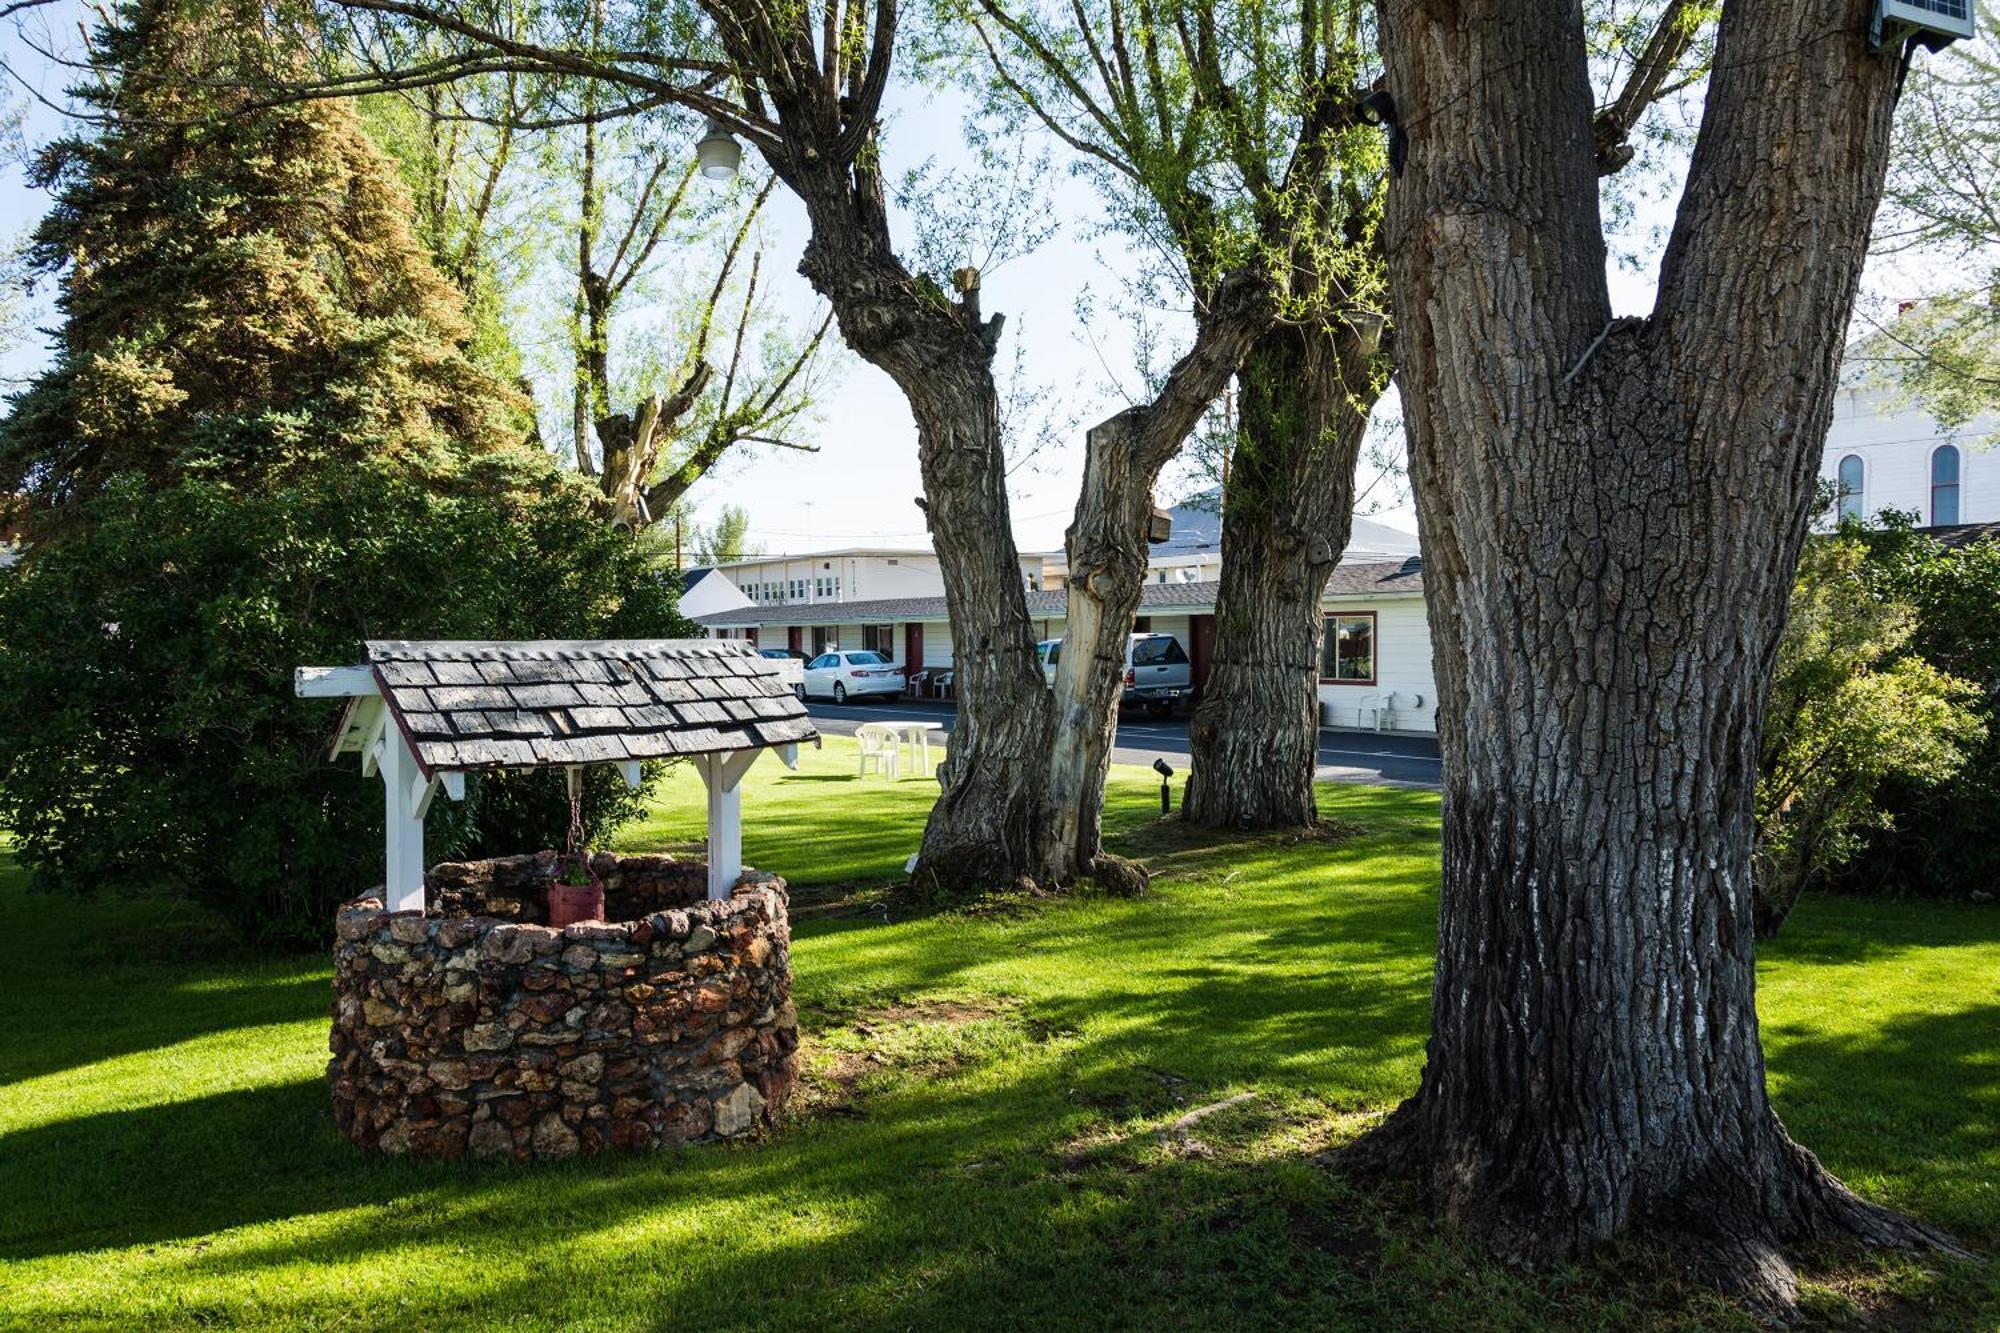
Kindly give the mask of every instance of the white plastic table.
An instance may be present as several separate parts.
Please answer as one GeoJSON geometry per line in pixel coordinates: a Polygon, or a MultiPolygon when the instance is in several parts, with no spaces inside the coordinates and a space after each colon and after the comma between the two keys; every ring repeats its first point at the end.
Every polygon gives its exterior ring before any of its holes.
{"type": "Polygon", "coordinates": [[[908,744],[918,773],[926,776],[930,775],[929,735],[934,732],[941,732],[945,729],[942,723],[923,721],[897,721],[883,724],[898,734],[899,744],[908,744]]]}

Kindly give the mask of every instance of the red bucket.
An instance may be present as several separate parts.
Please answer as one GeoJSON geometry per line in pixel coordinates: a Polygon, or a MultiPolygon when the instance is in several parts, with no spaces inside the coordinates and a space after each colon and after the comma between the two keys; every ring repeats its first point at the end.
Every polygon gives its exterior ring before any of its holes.
{"type": "Polygon", "coordinates": [[[557,883],[550,886],[548,892],[548,924],[557,929],[579,922],[603,920],[605,897],[603,884],[571,885],[557,883]]]}

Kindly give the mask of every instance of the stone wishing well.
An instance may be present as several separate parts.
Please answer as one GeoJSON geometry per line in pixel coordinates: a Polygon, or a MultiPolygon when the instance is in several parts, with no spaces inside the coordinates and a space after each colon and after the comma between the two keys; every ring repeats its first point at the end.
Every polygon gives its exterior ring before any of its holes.
{"type": "Polygon", "coordinates": [[[375,897],[358,900],[339,913],[329,1080],[341,1132],[362,1146],[435,1157],[557,1158],[609,1149],[647,1149],[745,1133],[772,1119],[796,1078],[797,1026],[790,991],[788,920],[783,882],[751,871],[727,900],[706,900],[706,866],[661,857],[597,855],[593,867],[606,883],[607,915],[624,919],[550,928],[543,921],[557,858],[549,854],[433,867],[429,877],[433,911],[389,913],[375,897]]]}
{"type": "Polygon", "coordinates": [[[794,764],[797,743],[818,735],[772,664],[739,643],[702,641],[586,642],[370,642],[365,666],[300,669],[299,694],[349,700],[332,753],[360,753],[365,771],[382,776],[388,803],[386,887],[347,905],[337,917],[330,1078],[338,1127],[363,1147],[435,1157],[557,1158],[612,1149],[646,1149],[744,1133],[772,1120],[795,1082],[797,1029],[790,993],[788,914],[783,880],[741,867],[740,778],[766,748],[794,764]],[[687,755],[708,787],[708,862],[598,853],[588,867],[603,889],[603,920],[550,925],[559,862],[554,852],[422,868],[423,819],[438,790],[462,799],[467,772],[561,766],[573,776],[588,762],[616,763],[636,787],[642,761],[687,755]]]}

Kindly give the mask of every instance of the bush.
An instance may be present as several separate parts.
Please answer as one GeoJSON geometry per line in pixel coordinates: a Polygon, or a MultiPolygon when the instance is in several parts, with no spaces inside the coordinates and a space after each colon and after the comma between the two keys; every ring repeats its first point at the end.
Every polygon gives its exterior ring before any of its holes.
{"type": "Polygon", "coordinates": [[[1858,531],[1848,528],[1810,543],[1802,556],[1788,624],[1768,699],[1757,795],[1758,846],[1755,864],[1758,931],[1768,937],[1780,928],[1807,886],[1827,879],[1856,855],[1869,831],[1894,827],[1892,811],[1878,802],[1878,792],[1889,781],[1931,789],[1957,775],[1986,734],[1976,688],[1906,650],[1918,627],[1918,611],[1869,569],[1869,551],[1858,531]]]}
{"type": "Polygon", "coordinates": [[[1993,892],[2000,883],[2000,841],[1992,833],[2000,824],[2000,544],[1988,541],[1953,549],[1915,528],[1910,516],[1883,514],[1881,530],[1868,533],[1868,577],[1885,594],[1913,607],[1916,626],[1905,651],[1978,687],[1977,713],[1987,722],[1986,736],[1973,748],[1962,770],[1946,784],[1934,785],[1891,778],[1877,794],[1886,821],[1865,835],[1864,845],[1842,873],[1841,884],[1860,890],[1960,897],[1993,892]]]}
{"type": "MultiPolygon", "coordinates": [[[[302,941],[324,936],[334,904],[380,880],[383,800],[379,782],[326,755],[336,717],[326,702],[295,699],[291,675],[298,665],[354,662],[365,638],[656,637],[688,633],[667,586],[649,571],[633,541],[594,517],[585,487],[524,452],[479,459],[446,485],[384,466],[331,463],[279,490],[251,490],[198,474],[158,490],[126,477],[86,501],[62,540],[33,547],[0,588],[0,817],[14,830],[16,853],[41,885],[83,891],[172,886],[219,907],[257,938],[302,941]]],[[[558,844],[568,813],[558,774],[480,784],[463,807],[439,800],[430,818],[432,859],[470,849],[558,844]]],[[[592,780],[589,822],[595,839],[637,808],[612,774],[592,780]]]]}

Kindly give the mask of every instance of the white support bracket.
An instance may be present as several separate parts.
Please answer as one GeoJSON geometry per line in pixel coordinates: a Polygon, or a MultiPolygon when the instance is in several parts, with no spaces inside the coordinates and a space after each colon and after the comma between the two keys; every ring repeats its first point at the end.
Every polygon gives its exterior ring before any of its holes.
{"type": "Polygon", "coordinates": [[[788,743],[774,748],[776,755],[786,768],[795,772],[798,768],[798,747],[796,743],[788,743]]]}
{"type": "Polygon", "coordinates": [[[637,792],[642,784],[642,774],[641,763],[637,760],[630,759],[618,761],[617,765],[629,790],[637,792]]]}
{"type": "Polygon", "coordinates": [[[366,723],[361,742],[362,772],[364,777],[374,776],[379,766],[389,719],[389,712],[385,703],[377,699],[373,703],[371,716],[366,723]]]}
{"type": "Polygon", "coordinates": [[[462,802],[465,798],[465,773],[455,771],[449,771],[437,774],[425,782],[420,773],[413,783],[412,796],[416,817],[420,820],[426,817],[432,802],[441,786],[451,800],[462,802]]]}

